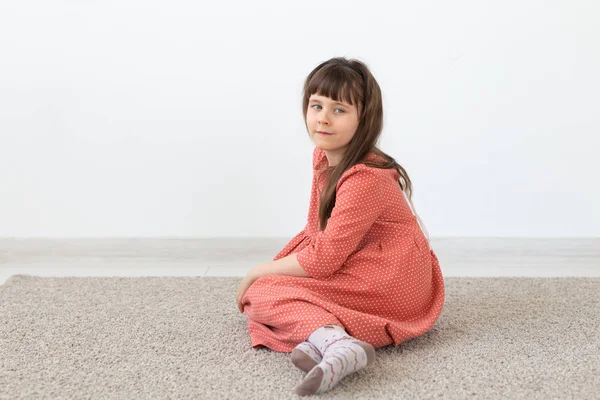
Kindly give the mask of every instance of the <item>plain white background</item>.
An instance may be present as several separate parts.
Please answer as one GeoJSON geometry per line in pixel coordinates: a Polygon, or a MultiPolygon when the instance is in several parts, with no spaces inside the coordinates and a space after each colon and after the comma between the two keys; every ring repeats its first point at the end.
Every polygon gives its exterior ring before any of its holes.
{"type": "Polygon", "coordinates": [[[600,236],[599,185],[600,105],[600,6],[594,1],[421,1],[417,2],[311,1],[292,2],[262,1],[197,2],[128,0],[91,2],[37,1],[2,2],[0,6],[0,237],[290,237],[305,226],[310,193],[312,145],[301,115],[301,90],[306,75],[321,62],[336,56],[356,57],[368,65],[381,86],[384,102],[384,127],[380,147],[405,167],[414,183],[414,203],[431,236],[561,237],[600,236]]]}

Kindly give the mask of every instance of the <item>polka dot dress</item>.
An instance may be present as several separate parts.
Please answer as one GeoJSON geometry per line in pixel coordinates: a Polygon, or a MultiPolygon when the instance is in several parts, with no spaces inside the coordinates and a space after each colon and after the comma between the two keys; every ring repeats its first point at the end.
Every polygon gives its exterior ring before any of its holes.
{"type": "MultiPolygon", "coordinates": [[[[273,261],[297,252],[298,262],[311,277],[271,275],[257,279],[246,292],[242,300],[253,348],[266,347],[278,352],[289,352],[318,328],[326,324],[342,325],[350,335],[377,348],[392,344],[396,345],[425,333],[433,326],[442,311],[445,295],[443,278],[438,258],[430,247],[430,243],[398,182],[400,176],[399,171],[374,168],[361,164],[353,166],[342,175],[337,185],[336,202],[324,231],[320,231],[318,217],[319,196],[325,185],[325,176],[317,183],[319,174],[328,164],[325,152],[315,147],[313,154],[313,183],[307,225],[275,256],[273,261]]],[[[369,159],[376,160],[378,156],[371,152],[369,159]]]]}

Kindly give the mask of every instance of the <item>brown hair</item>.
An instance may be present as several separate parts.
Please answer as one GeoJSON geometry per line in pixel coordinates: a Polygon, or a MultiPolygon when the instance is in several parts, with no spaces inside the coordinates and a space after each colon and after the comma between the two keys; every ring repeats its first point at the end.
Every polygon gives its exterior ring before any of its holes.
{"type": "Polygon", "coordinates": [[[320,229],[324,230],[335,204],[337,183],[345,171],[357,164],[364,164],[370,167],[386,169],[395,168],[400,174],[399,186],[412,199],[412,183],[403,167],[397,163],[395,159],[380,150],[376,145],[381,133],[383,125],[383,116],[382,97],[380,87],[366,65],[362,62],[355,59],[347,59],[343,57],[335,57],[320,64],[308,75],[305,81],[303,91],[303,115],[308,132],[311,137],[306,118],[310,95],[316,94],[328,97],[336,101],[340,101],[349,103],[357,108],[359,121],[356,131],[350,142],[340,162],[336,166],[328,167],[322,172],[326,172],[329,178],[320,197],[319,215],[320,229]],[[385,163],[379,164],[364,160],[371,152],[383,158],[385,163]]]}

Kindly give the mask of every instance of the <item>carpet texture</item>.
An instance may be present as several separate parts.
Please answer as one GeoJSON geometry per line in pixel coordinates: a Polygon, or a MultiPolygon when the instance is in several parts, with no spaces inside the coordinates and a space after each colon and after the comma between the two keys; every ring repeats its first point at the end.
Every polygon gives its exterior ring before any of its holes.
{"type": "MultiPolygon", "coordinates": [[[[274,399],[299,398],[292,389],[305,375],[290,363],[290,354],[251,348],[246,315],[237,312],[235,294],[241,278],[217,277],[179,277],[45,278],[17,274],[0,287],[0,399],[71,398],[120,398],[145,399],[178,398],[211,399],[274,399]]],[[[445,278],[446,302],[439,320],[428,333],[400,344],[377,349],[374,365],[344,379],[331,391],[318,397],[346,399],[466,399],[598,399],[600,390],[600,278],[445,278]]]]}

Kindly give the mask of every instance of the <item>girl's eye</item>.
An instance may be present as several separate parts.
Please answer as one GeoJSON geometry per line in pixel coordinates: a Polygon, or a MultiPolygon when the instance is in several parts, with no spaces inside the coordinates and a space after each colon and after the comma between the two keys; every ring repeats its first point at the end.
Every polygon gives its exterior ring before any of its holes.
{"type": "MultiPolygon", "coordinates": [[[[343,114],[345,111],[344,110],[337,108],[339,109],[334,109],[336,110],[340,110],[343,114]]],[[[320,105],[316,104],[311,107],[313,107],[317,106],[320,107],[320,105]]]]}

